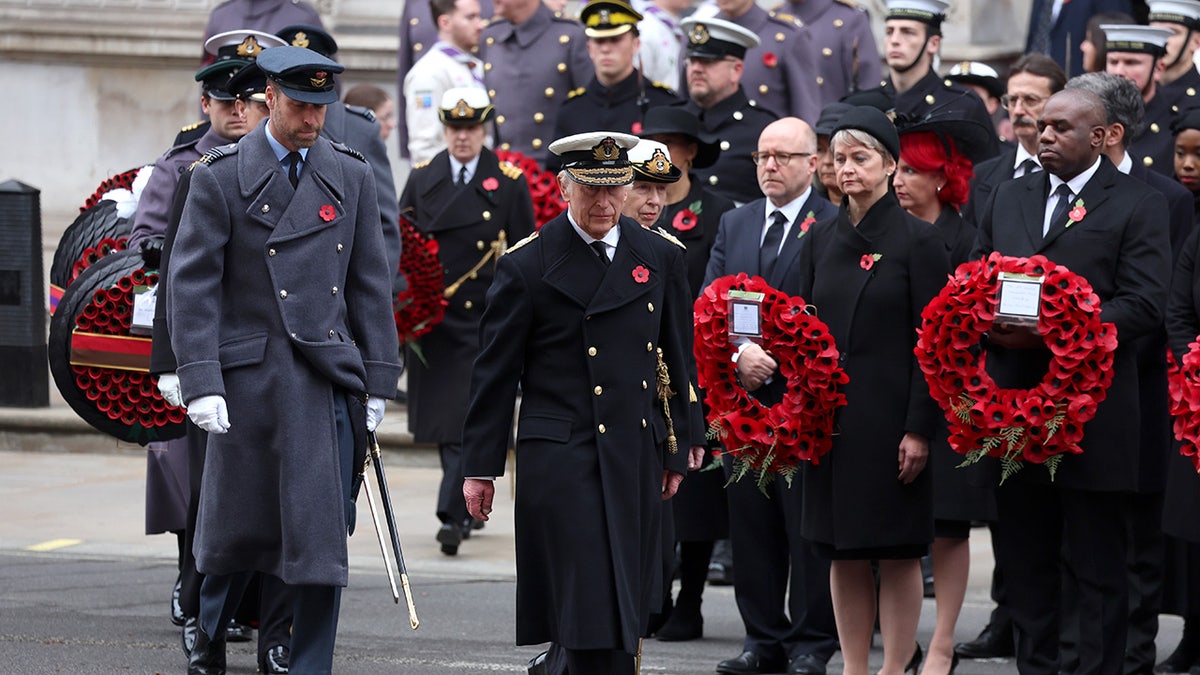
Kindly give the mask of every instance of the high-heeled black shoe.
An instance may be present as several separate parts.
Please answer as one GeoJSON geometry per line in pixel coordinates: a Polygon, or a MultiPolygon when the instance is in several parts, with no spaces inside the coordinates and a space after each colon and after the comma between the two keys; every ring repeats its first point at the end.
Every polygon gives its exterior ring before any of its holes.
{"type": "Polygon", "coordinates": [[[959,664],[960,658],[957,653],[953,653],[951,662],[951,666],[948,672],[948,675],[954,675],[955,672],[959,664]]]}
{"type": "Polygon", "coordinates": [[[904,670],[905,673],[913,673],[913,675],[917,675],[924,656],[923,650],[919,642],[917,642],[912,657],[906,666],[904,670]]]}

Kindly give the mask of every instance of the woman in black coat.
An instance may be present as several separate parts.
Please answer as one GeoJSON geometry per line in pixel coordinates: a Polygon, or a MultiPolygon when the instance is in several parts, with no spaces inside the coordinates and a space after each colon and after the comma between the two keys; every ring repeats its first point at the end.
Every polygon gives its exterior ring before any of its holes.
{"type": "MultiPolygon", "coordinates": [[[[901,151],[893,186],[900,205],[913,216],[933,224],[946,247],[952,269],[967,261],[975,236],[975,228],[961,217],[959,209],[967,201],[974,164],[966,153],[989,144],[990,131],[970,120],[930,119],[921,123],[900,129],[901,151]]],[[[937,618],[922,674],[932,675],[952,672],[955,666],[954,631],[965,595],[970,565],[969,535],[972,521],[995,521],[994,493],[991,489],[972,485],[967,478],[967,470],[957,468],[964,458],[949,447],[947,425],[940,424],[931,442],[929,463],[934,485],[934,537],[932,556],[937,618]]]]}
{"type": "MultiPolygon", "coordinates": [[[[700,295],[710,252],[715,241],[721,215],[735,206],[732,201],[709,190],[691,173],[691,169],[712,166],[721,152],[717,142],[707,142],[701,138],[699,120],[691,113],[680,107],[660,107],[647,110],[643,125],[643,137],[666,144],[671,161],[681,170],[680,179],[667,185],[666,203],[657,225],[686,244],[685,261],[690,290],[694,298],[700,295]]],[[[714,542],[728,537],[728,504],[723,488],[725,475],[720,471],[692,471],[669,504],[674,516],[675,540],[679,543],[680,591],[668,621],[654,633],[659,640],[684,641],[703,637],[701,602],[714,542]]],[[[707,467],[713,460],[709,451],[702,462],[707,467]]]]}
{"type": "Polygon", "coordinates": [[[923,594],[920,561],[933,537],[932,480],[925,468],[931,439],[940,424],[938,410],[930,396],[913,352],[922,310],[944,285],[949,269],[947,250],[935,227],[906,213],[889,189],[888,178],[895,171],[900,145],[895,129],[882,111],[858,106],[842,115],[832,140],[839,187],[846,196],[837,220],[811,228],[800,253],[800,293],[830,328],[850,381],[843,389],[848,403],[838,412],[833,449],[818,465],[804,466],[802,535],[813,542],[818,554],[831,559],[830,586],[846,675],[867,674],[872,631],[878,606],[884,645],[883,675],[894,675],[919,665],[919,650],[913,649],[923,594]],[[879,588],[877,597],[872,561],[878,561],[879,588]]]}

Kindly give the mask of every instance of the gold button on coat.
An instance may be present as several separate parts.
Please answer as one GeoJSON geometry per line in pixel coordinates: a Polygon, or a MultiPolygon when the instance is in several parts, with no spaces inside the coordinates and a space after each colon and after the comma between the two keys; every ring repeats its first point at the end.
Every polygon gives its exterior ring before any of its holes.
{"type": "Polygon", "coordinates": [[[470,300],[468,300],[464,302],[464,308],[469,310],[473,308],[473,302],[470,300]]]}
{"type": "Polygon", "coordinates": [[[731,146],[729,142],[727,141],[721,141],[720,145],[720,149],[723,151],[727,151],[729,150],[731,146]]]}
{"type": "Polygon", "coordinates": [[[339,287],[335,286],[331,288],[331,294],[335,296],[338,294],[338,288],[339,287]]]}
{"type": "Polygon", "coordinates": [[[648,385],[647,381],[643,380],[641,384],[642,384],[643,391],[644,389],[645,391],[648,387],[648,385]]]}
{"type": "Polygon", "coordinates": [[[494,89],[490,89],[489,88],[488,93],[489,98],[493,98],[494,99],[496,95],[496,93],[494,89]]]}
{"type": "Polygon", "coordinates": [[[744,118],[743,112],[739,111],[735,111],[732,115],[733,119],[740,121],[744,118]]]}
{"type": "Polygon", "coordinates": [[[540,112],[534,114],[533,118],[536,123],[540,123],[544,121],[544,114],[540,112]]]}
{"type": "Polygon", "coordinates": [[[647,345],[647,350],[648,352],[653,351],[653,346],[652,342],[648,342],[647,345]]]}
{"type": "Polygon", "coordinates": [[[413,46],[413,51],[415,52],[419,52],[423,50],[423,45],[420,43],[415,43],[413,46]]]}
{"type": "Polygon", "coordinates": [[[588,351],[588,355],[594,357],[598,354],[597,349],[594,347],[589,347],[588,351]]]}
{"type": "Polygon", "coordinates": [[[329,332],[329,336],[331,339],[335,337],[335,332],[334,330],[330,330],[329,332]]]}
{"type": "Polygon", "coordinates": [[[488,62],[484,64],[484,68],[485,72],[489,72],[492,68],[492,63],[488,62]]]}
{"type": "Polygon", "coordinates": [[[765,84],[761,84],[758,89],[760,94],[764,95],[768,93],[769,87],[765,84]]]}
{"type": "Polygon", "coordinates": [[[531,141],[532,148],[536,149],[540,149],[543,143],[540,138],[536,138],[531,141]]]}
{"type": "Polygon", "coordinates": [[[647,422],[644,417],[641,420],[641,424],[642,428],[646,428],[647,426],[647,422]]]}
{"type": "Polygon", "coordinates": [[[287,298],[289,293],[285,290],[280,290],[279,294],[281,298],[287,298]]]}
{"type": "Polygon", "coordinates": [[[563,73],[567,71],[567,64],[560,62],[557,66],[557,71],[561,73],[563,73]]]}
{"type": "Polygon", "coordinates": [[[931,93],[930,95],[926,95],[925,100],[926,104],[931,105],[935,104],[935,98],[931,93]]]}
{"type": "Polygon", "coordinates": [[[831,57],[833,53],[832,49],[828,47],[822,49],[822,55],[826,57],[831,57]]]}
{"type": "Polygon", "coordinates": [[[649,312],[653,312],[654,310],[654,306],[652,302],[647,304],[647,308],[649,312]]]}
{"type": "Polygon", "coordinates": [[[598,431],[601,435],[602,434],[606,433],[606,426],[603,424],[599,424],[598,427],[598,431]]]}
{"type": "Polygon", "coordinates": [[[593,391],[596,396],[600,396],[603,392],[603,390],[601,386],[596,386],[593,391]]]}
{"type": "Polygon", "coordinates": [[[496,124],[501,125],[505,123],[506,119],[504,115],[499,115],[496,119],[496,124]]]}
{"type": "MultiPolygon", "coordinates": [[[[492,215],[490,211],[484,210],[481,215],[484,221],[490,221],[492,215]]],[[[537,147],[536,144],[535,147],[537,147]]]]}
{"type": "Polygon", "coordinates": [[[485,242],[481,240],[478,240],[476,244],[476,249],[482,251],[485,247],[485,242]]]}
{"type": "Polygon", "coordinates": [[[841,19],[836,19],[832,22],[835,28],[840,28],[844,26],[844,21],[841,19]]]}
{"type": "Polygon", "coordinates": [[[419,24],[419,18],[414,17],[410,19],[410,25],[415,26],[419,24]]]}
{"type": "Polygon", "coordinates": [[[487,44],[490,45],[494,44],[495,41],[494,37],[489,37],[485,40],[487,44]]]}
{"type": "Polygon", "coordinates": [[[266,204],[264,204],[261,208],[261,212],[265,214],[269,212],[270,208],[270,206],[266,204]]]}
{"type": "Polygon", "coordinates": [[[268,256],[273,257],[277,254],[276,249],[272,248],[271,247],[268,251],[268,256]]]}
{"type": "Polygon", "coordinates": [[[1149,167],[1153,165],[1154,161],[1152,157],[1148,156],[1147,156],[1143,158],[1143,162],[1145,166],[1149,167]]]}
{"type": "Polygon", "coordinates": [[[336,247],[337,252],[342,252],[344,248],[343,244],[339,243],[338,243],[336,247]]]}
{"type": "Polygon", "coordinates": [[[1156,123],[1152,123],[1150,126],[1150,131],[1153,133],[1159,133],[1160,129],[1159,125],[1156,123]]]}
{"type": "Polygon", "coordinates": [[[560,44],[568,44],[570,41],[570,37],[567,35],[560,35],[559,40],[560,44]]]}
{"type": "Polygon", "coordinates": [[[551,98],[554,96],[555,91],[553,87],[547,87],[544,92],[546,98],[551,98]]]}
{"type": "Polygon", "coordinates": [[[785,39],[785,35],[781,32],[777,32],[775,35],[775,40],[778,42],[783,42],[785,39]]]}

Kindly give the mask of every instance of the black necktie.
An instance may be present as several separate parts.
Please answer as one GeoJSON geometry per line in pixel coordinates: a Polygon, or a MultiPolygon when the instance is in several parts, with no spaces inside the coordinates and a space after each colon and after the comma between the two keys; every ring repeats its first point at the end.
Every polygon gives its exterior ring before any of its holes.
{"type": "Polygon", "coordinates": [[[590,245],[596,252],[600,260],[605,267],[609,266],[610,262],[606,248],[606,244],[602,241],[597,240],[592,242],[590,245]]]}
{"type": "Polygon", "coordinates": [[[1062,220],[1069,210],[1072,194],[1069,186],[1064,182],[1056,189],[1054,193],[1058,198],[1053,210],[1050,221],[1050,227],[1062,220]]]}
{"type": "Polygon", "coordinates": [[[465,165],[461,166],[458,172],[456,183],[457,186],[463,186],[466,182],[466,176],[467,170],[465,165]]]}
{"type": "Polygon", "coordinates": [[[299,178],[298,171],[301,158],[300,152],[293,151],[288,154],[289,166],[288,177],[294,189],[297,187],[299,178]]]}
{"type": "Polygon", "coordinates": [[[1019,165],[1020,173],[1017,177],[1024,177],[1041,170],[1041,168],[1033,158],[1028,158],[1019,165]]]}
{"type": "Polygon", "coordinates": [[[783,235],[784,228],[787,220],[780,210],[775,210],[771,216],[771,222],[768,228],[760,250],[760,272],[764,278],[769,278],[772,273],[778,254],[783,235]]]}

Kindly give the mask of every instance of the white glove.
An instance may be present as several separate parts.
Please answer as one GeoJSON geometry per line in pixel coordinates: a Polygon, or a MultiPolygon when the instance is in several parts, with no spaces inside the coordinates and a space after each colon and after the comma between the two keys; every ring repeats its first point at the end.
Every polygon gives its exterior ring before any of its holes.
{"type": "Polygon", "coordinates": [[[195,425],[209,433],[216,434],[226,433],[230,426],[225,398],[218,395],[210,395],[198,398],[190,402],[187,408],[188,415],[195,425]]]}
{"type": "Polygon", "coordinates": [[[366,409],[366,424],[368,432],[374,432],[378,427],[384,416],[386,405],[386,400],[378,397],[369,396],[367,400],[366,409]]]}
{"type": "Polygon", "coordinates": [[[177,407],[182,407],[182,403],[180,383],[179,378],[175,372],[161,374],[158,379],[158,390],[161,395],[169,405],[177,407]]]}

